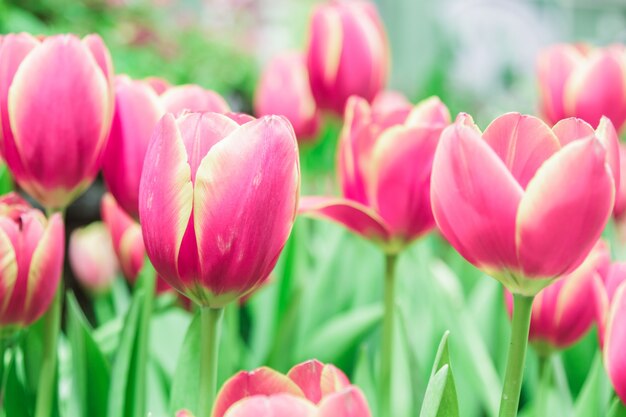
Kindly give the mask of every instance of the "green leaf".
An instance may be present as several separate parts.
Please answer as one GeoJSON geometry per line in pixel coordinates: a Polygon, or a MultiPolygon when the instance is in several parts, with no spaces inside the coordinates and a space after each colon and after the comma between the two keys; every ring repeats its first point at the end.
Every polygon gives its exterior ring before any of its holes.
{"type": "Polygon", "coordinates": [[[454,380],[450,364],[450,359],[448,349],[448,342],[449,332],[445,332],[440,343],[433,366],[429,383],[427,387],[420,417],[459,417],[459,411],[458,402],[454,380]]]}
{"type": "Polygon", "coordinates": [[[12,191],[14,187],[13,188],[13,183],[10,172],[7,167],[5,163],[0,163],[0,195],[6,194],[12,191]]]}
{"type": "Polygon", "coordinates": [[[619,398],[615,398],[615,399],[612,404],[608,413],[607,417],[626,417],[626,407],[619,398]]]}
{"type": "Polygon", "coordinates": [[[4,409],[6,417],[31,417],[34,413],[34,403],[28,395],[23,376],[18,371],[18,349],[13,349],[11,353],[11,358],[7,370],[7,377],[4,400],[4,409]]]}
{"type": "Polygon", "coordinates": [[[195,414],[198,402],[199,394],[200,369],[198,364],[200,363],[201,326],[200,313],[198,312],[189,326],[179,356],[171,387],[171,394],[169,408],[171,416],[179,410],[184,408],[195,414]]]}
{"type": "Polygon", "coordinates": [[[450,365],[449,353],[448,348],[448,340],[450,332],[446,331],[443,336],[439,345],[431,373],[431,378],[445,365],[450,365]]]}
{"type": "Polygon", "coordinates": [[[573,417],[585,417],[604,414],[602,407],[604,403],[604,397],[603,382],[606,378],[603,367],[601,354],[598,352],[595,358],[590,372],[584,384],[580,394],[576,401],[574,411],[573,417]]]}
{"type": "Polygon", "coordinates": [[[383,311],[382,305],[378,304],[354,309],[338,316],[309,337],[306,341],[306,345],[299,347],[297,355],[297,361],[303,361],[312,358],[316,358],[323,362],[334,363],[346,353],[356,348],[369,333],[382,321],[383,311]]]}
{"type": "Polygon", "coordinates": [[[67,297],[68,307],[67,330],[72,353],[72,375],[73,397],[78,399],[80,416],[105,417],[107,408],[107,397],[101,393],[108,392],[110,381],[110,366],[92,337],[90,327],[80,308],[74,295],[70,293],[67,297]]]}

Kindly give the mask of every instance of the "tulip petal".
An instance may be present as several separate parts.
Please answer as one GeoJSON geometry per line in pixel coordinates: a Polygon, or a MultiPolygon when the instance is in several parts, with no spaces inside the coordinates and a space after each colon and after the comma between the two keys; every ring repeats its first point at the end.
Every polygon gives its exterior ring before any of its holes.
{"type": "Polygon", "coordinates": [[[430,186],[431,172],[434,155],[443,127],[422,126],[416,127],[395,126],[384,131],[376,143],[372,151],[371,162],[372,172],[376,173],[370,182],[370,199],[376,207],[376,211],[384,220],[392,234],[409,241],[420,236],[434,226],[430,197],[430,186]]]}
{"type": "Polygon", "coordinates": [[[451,117],[448,109],[441,101],[438,97],[434,96],[423,100],[416,105],[408,116],[405,123],[408,126],[433,125],[448,125],[451,121],[451,117]]]}
{"type": "Polygon", "coordinates": [[[324,398],[319,405],[316,417],[371,417],[371,413],[366,399],[361,390],[354,386],[350,386],[342,391],[330,395],[324,398]]]}
{"type": "Polygon", "coordinates": [[[300,183],[300,173],[296,138],[288,120],[279,116],[267,116],[242,125],[212,147],[200,164],[195,180],[193,213],[195,231],[204,288],[208,286],[213,294],[197,294],[206,303],[223,303],[250,291],[270,273],[291,230],[297,209],[300,183]],[[212,300],[212,295],[225,295],[223,300],[212,300]]]}
{"type": "Polygon", "coordinates": [[[351,200],[339,198],[315,196],[310,197],[306,196],[301,199],[298,211],[300,214],[329,220],[339,223],[353,232],[365,238],[380,242],[386,242],[392,237],[383,219],[371,209],[363,205],[351,200]]]}
{"type": "Polygon", "coordinates": [[[572,117],[561,120],[552,127],[552,130],[557,137],[562,147],[576,140],[595,135],[594,129],[586,121],[573,117],[572,117]]]}
{"type": "Polygon", "coordinates": [[[182,85],[169,88],[160,96],[163,105],[166,111],[174,114],[178,114],[184,110],[195,112],[208,112],[225,113],[230,111],[230,107],[227,103],[220,95],[215,92],[210,90],[206,90],[199,86],[198,85],[182,85]]]}
{"type": "Polygon", "coordinates": [[[434,217],[442,233],[457,251],[469,261],[481,267],[488,269],[514,268],[517,264],[517,257],[515,245],[515,220],[518,206],[522,196],[523,190],[501,160],[479,135],[475,128],[456,123],[443,131],[434,159],[431,182],[431,199],[434,217]]]}
{"type": "Polygon", "coordinates": [[[157,125],[153,138],[146,152],[146,160],[151,162],[144,165],[140,184],[139,199],[139,211],[146,250],[156,270],[175,288],[183,289],[178,277],[177,264],[181,243],[191,216],[193,204],[193,189],[190,170],[184,144],[172,114],[166,114],[157,125]]]}
{"type": "MultiPolygon", "coordinates": [[[[619,136],[612,123],[608,118],[603,116],[596,130],[596,136],[605,147],[607,154],[607,162],[613,175],[616,193],[619,192],[621,184],[621,157],[619,136]]],[[[615,208],[619,202],[616,195],[615,208]]]]}
{"type": "Polygon", "coordinates": [[[541,166],[529,184],[520,205],[517,216],[516,237],[520,264],[526,276],[549,278],[559,276],[576,268],[585,258],[599,238],[613,206],[614,188],[612,176],[605,162],[605,150],[595,137],[576,141],[566,146],[541,166]]]}
{"type": "Polygon", "coordinates": [[[536,117],[514,113],[508,113],[495,119],[484,131],[483,138],[502,160],[519,183],[525,189],[538,168],[551,156],[561,148],[558,139],[547,125],[536,117]]]}
{"type": "Polygon", "coordinates": [[[4,230],[0,227],[0,254],[2,254],[0,260],[0,327],[7,324],[3,319],[5,316],[5,312],[9,304],[17,278],[18,272],[18,268],[15,251],[11,239],[4,230]]]}
{"type": "Polygon", "coordinates": [[[308,401],[304,399],[285,394],[269,396],[256,396],[244,399],[236,403],[226,412],[225,417],[313,417],[316,411],[315,406],[308,401]]]}
{"type": "Polygon", "coordinates": [[[307,399],[316,404],[325,396],[338,391],[350,385],[349,380],[341,370],[332,365],[326,365],[316,360],[311,360],[294,366],[286,375],[300,387],[307,399]]]}
{"type": "Polygon", "coordinates": [[[250,372],[242,371],[237,374],[226,381],[220,390],[216,398],[212,414],[212,417],[223,417],[232,405],[245,398],[257,395],[264,395],[287,394],[304,399],[303,391],[288,377],[269,368],[263,367],[250,372]]]}
{"type": "Polygon", "coordinates": [[[626,348],[626,322],[623,317],[626,317],[626,284],[622,284],[617,291],[611,306],[606,330],[604,356],[605,367],[617,394],[623,402],[626,402],[626,369],[624,366],[624,352],[626,348]]]}

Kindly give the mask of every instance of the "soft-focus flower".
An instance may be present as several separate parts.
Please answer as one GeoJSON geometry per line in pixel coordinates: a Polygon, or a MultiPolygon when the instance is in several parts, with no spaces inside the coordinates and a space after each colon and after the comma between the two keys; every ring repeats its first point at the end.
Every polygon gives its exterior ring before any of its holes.
{"type": "Polygon", "coordinates": [[[87,226],[76,229],[71,233],[68,252],[70,265],[74,274],[81,286],[90,292],[95,294],[107,292],[112,284],[117,275],[119,266],[117,258],[113,248],[111,236],[106,226],[101,222],[96,222],[87,226]]]}
{"type": "Polygon", "coordinates": [[[625,405],[626,403],[626,367],[624,361],[624,353],[626,350],[626,282],[622,282],[616,290],[613,298],[607,320],[604,350],[603,349],[605,367],[614,388],[617,394],[625,405]]]}
{"type": "Polygon", "coordinates": [[[156,125],[166,111],[177,113],[184,110],[226,112],[231,111],[224,100],[216,93],[194,85],[187,85],[175,87],[167,87],[156,80],[132,80],[128,76],[122,75],[115,78],[115,112],[103,166],[103,175],[108,188],[121,206],[134,218],[138,218],[138,201],[139,185],[146,152],[153,131],[156,125]],[[159,96],[156,89],[164,88],[163,93],[159,96]]]}
{"type": "Polygon", "coordinates": [[[272,270],[292,228],[297,207],[300,181],[297,142],[289,122],[281,116],[268,116],[239,125],[226,115],[207,113],[183,113],[177,119],[167,113],[158,124],[147,152],[140,186],[139,211],[146,250],[157,272],[175,288],[200,305],[212,307],[220,307],[254,290],[272,270]]]}
{"type": "Polygon", "coordinates": [[[102,157],[110,129],[114,105],[112,85],[112,68],[107,48],[98,35],[90,35],[81,40],[73,35],[58,35],[40,39],[23,33],[6,35],[0,39],[0,149],[17,183],[44,206],[50,209],[61,209],[68,205],[90,185],[101,167],[102,157]]]}
{"type": "MultiPolygon", "coordinates": [[[[564,349],[575,343],[587,333],[593,323],[596,316],[595,304],[589,301],[589,296],[594,292],[594,279],[602,280],[602,273],[608,269],[610,261],[610,256],[607,245],[603,241],[599,241],[586,259],[576,270],[562,277],[539,292],[534,299],[530,327],[529,341],[533,344],[536,350],[542,354],[547,354],[556,349],[564,349]]],[[[507,290],[506,297],[508,313],[512,316],[513,308],[513,297],[507,290]]]]}
{"type": "Polygon", "coordinates": [[[367,1],[331,1],[316,6],[311,18],[307,56],[307,63],[312,93],[320,108],[331,110],[338,114],[343,114],[345,104],[350,96],[357,95],[369,101],[373,100],[377,93],[383,89],[385,85],[389,66],[389,54],[387,41],[383,26],[374,4],[367,1]]]}
{"type": "Polygon", "coordinates": [[[283,115],[291,122],[298,140],[302,142],[314,139],[320,125],[320,115],[310,89],[307,70],[304,57],[298,53],[287,53],[274,58],[265,69],[257,87],[254,104],[256,116],[273,115],[283,115]]]}
{"type": "Polygon", "coordinates": [[[596,317],[600,345],[604,346],[605,332],[606,326],[611,304],[614,298],[618,288],[621,284],[626,282],[626,262],[615,262],[610,265],[606,273],[599,276],[594,279],[594,290],[593,294],[595,299],[596,317]]]}
{"type": "Polygon", "coordinates": [[[11,193],[0,198],[0,253],[2,253],[2,269],[0,273],[0,328],[20,327],[29,325],[42,316],[53,300],[61,277],[64,254],[64,227],[61,215],[57,213],[46,219],[42,212],[32,208],[16,194],[11,193]]]}
{"type": "Polygon", "coordinates": [[[608,150],[616,148],[615,137],[609,133],[610,120],[604,118],[595,134],[589,125],[577,119],[564,119],[551,129],[539,119],[515,113],[508,113],[494,120],[482,134],[469,115],[461,114],[455,124],[444,130],[434,158],[431,187],[431,197],[434,216],[442,233],[456,250],[470,262],[500,281],[514,294],[534,295],[553,279],[572,271],[581,264],[599,238],[613,207],[615,190],[614,172],[619,172],[619,159],[613,160],[608,150]]]}
{"type": "Polygon", "coordinates": [[[620,223],[624,223],[624,219],[626,212],[626,144],[620,142],[619,146],[620,164],[620,174],[619,185],[616,189],[617,191],[615,199],[614,214],[615,219],[620,223]]]}
{"type": "MultiPolygon", "coordinates": [[[[111,237],[114,251],[122,271],[126,279],[133,285],[136,281],[139,273],[143,267],[146,253],[142,235],[141,226],[124,211],[118,204],[111,194],[105,194],[101,202],[101,215],[111,237]]],[[[165,292],[170,291],[171,287],[161,277],[157,277],[156,286],[156,290],[159,294],[165,292]]]]}
{"type": "Polygon", "coordinates": [[[447,108],[438,98],[434,97],[425,100],[413,107],[400,94],[386,93],[377,96],[371,106],[362,98],[352,97],[346,107],[345,123],[340,138],[338,157],[338,174],[344,198],[324,197],[304,197],[301,202],[299,212],[336,221],[358,234],[380,244],[388,251],[396,251],[427,232],[434,226],[430,200],[430,176],[433,158],[442,130],[449,124],[450,118],[447,108]]]}
{"type": "Polygon", "coordinates": [[[621,45],[613,45],[603,48],[587,48],[579,45],[561,44],[547,48],[538,57],[538,75],[540,90],[542,111],[546,119],[553,124],[566,117],[578,117],[596,127],[603,115],[609,118],[619,131],[626,120],[626,49],[621,45]]]}
{"type": "Polygon", "coordinates": [[[318,361],[312,360],[297,365],[284,375],[266,367],[260,368],[250,372],[242,371],[229,379],[223,386],[218,394],[213,410],[212,417],[253,416],[274,416],[269,411],[280,409],[287,414],[277,414],[281,416],[353,417],[370,417],[370,412],[365,398],[359,389],[353,386],[343,372],[332,365],[325,365],[318,361]],[[260,415],[251,414],[254,409],[260,411],[260,415]]]}

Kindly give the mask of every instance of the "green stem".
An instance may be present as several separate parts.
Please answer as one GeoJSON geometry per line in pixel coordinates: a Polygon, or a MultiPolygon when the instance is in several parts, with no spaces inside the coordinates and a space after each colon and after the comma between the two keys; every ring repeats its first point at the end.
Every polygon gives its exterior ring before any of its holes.
{"type": "Polygon", "coordinates": [[[513,312],[511,340],[509,348],[506,371],[501,400],[499,417],[516,417],[518,409],[527,347],[533,301],[534,297],[532,297],[514,294],[514,308],[513,312]]]}
{"type": "Polygon", "coordinates": [[[216,309],[208,307],[202,307],[201,312],[201,349],[199,405],[197,412],[198,417],[210,417],[217,389],[217,381],[218,359],[219,341],[221,329],[221,323],[223,315],[223,308],[216,309]]]}
{"type": "MultiPolygon", "coordinates": [[[[240,307],[238,302],[232,302],[225,309],[225,319],[228,329],[230,344],[230,349],[235,367],[240,365],[240,327],[240,307]]],[[[235,368],[234,372],[238,370],[235,368]]]]}
{"type": "Polygon", "coordinates": [[[391,403],[391,373],[393,361],[393,335],[394,321],[395,299],[395,270],[397,258],[397,254],[387,254],[385,260],[385,280],[384,303],[383,333],[382,337],[381,364],[380,374],[379,397],[381,408],[380,417],[392,417],[391,403]]]}
{"type": "Polygon", "coordinates": [[[36,402],[35,417],[51,417],[55,401],[56,379],[57,349],[58,338],[60,330],[63,286],[61,282],[50,307],[43,317],[44,322],[43,339],[43,358],[39,378],[36,402]]]}
{"type": "Polygon", "coordinates": [[[543,417],[547,415],[547,405],[552,379],[552,371],[550,357],[551,356],[539,355],[538,361],[538,384],[536,384],[535,399],[535,415],[538,417],[543,417]]]}

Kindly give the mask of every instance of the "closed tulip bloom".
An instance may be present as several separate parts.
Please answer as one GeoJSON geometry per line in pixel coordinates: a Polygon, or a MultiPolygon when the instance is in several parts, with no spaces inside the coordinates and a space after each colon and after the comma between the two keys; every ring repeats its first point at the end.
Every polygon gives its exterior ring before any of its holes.
{"type": "Polygon", "coordinates": [[[106,226],[101,222],[96,222],[87,226],[74,230],[70,236],[69,247],[69,260],[72,270],[80,285],[88,291],[94,294],[104,293],[109,290],[117,274],[119,266],[113,247],[111,236],[106,226]]]}
{"type": "MultiPolygon", "coordinates": [[[[552,351],[564,349],[575,343],[585,335],[593,323],[596,316],[596,309],[594,303],[588,301],[589,295],[594,293],[594,279],[602,279],[601,274],[610,265],[610,255],[605,242],[599,241],[584,262],[573,272],[562,277],[538,293],[533,302],[529,340],[540,354],[548,354],[552,351]]],[[[513,300],[511,294],[507,292],[506,298],[509,315],[513,313],[513,300]]]]}
{"type": "Polygon", "coordinates": [[[64,225],[60,214],[54,214],[47,220],[41,211],[32,208],[15,193],[0,197],[0,251],[3,255],[3,267],[0,273],[0,328],[5,329],[17,328],[30,325],[43,315],[50,305],[53,299],[60,281],[64,255],[64,225]]]}
{"type": "Polygon", "coordinates": [[[158,124],[147,152],[140,187],[139,210],[146,251],[158,273],[175,288],[200,305],[216,309],[253,291],[271,272],[292,228],[298,202],[300,178],[297,144],[293,130],[287,120],[278,116],[268,116],[239,125],[228,116],[208,112],[204,113],[183,113],[177,119],[167,113],[158,124]]]}
{"type": "Polygon", "coordinates": [[[413,106],[399,95],[386,93],[378,96],[370,106],[363,98],[352,97],[346,108],[345,122],[340,139],[338,157],[338,174],[344,198],[324,197],[304,197],[299,208],[302,213],[338,222],[354,232],[381,245],[387,252],[396,252],[412,241],[428,232],[434,225],[430,199],[430,176],[434,154],[442,131],[450,123],[450,116],[444,104],[435,96],[413,106]]]}
{"type": "Polygon", "coordinates": [[[614,388],[617,394],[625,405],[626,403],[626,367],[624,363],[624,352],[626,348],[626,283],[621,283],[616,291],[612,301],[607,321],[604,350],[603,349],[605,367],[614,388]]]}
{"type": "Polygon", "coordinates": [[[109,54],[101,39],[96,35],[89,35],[81,40],[73,35],[58,35],[40,39],[24,33],[3,36],[0,45],[0,149],[17,183],[27,192],[48,209],[63,209],[90,185],[100,169],[113,115],[112,69],[109,54]]]}
{"type": "Polygon", "coordinates": [[[542,111],[547,120],[553,124],[566,117],[576,117],[584,120],[596,127],[603,115],[609,118],[619,131],[626,120],[626,49],[620,45],[614,45],[603,48],[588,48],[578,45],[560,44],[546,49],[538,57],[538,74],[540,89],[542,111]]]}
{"type": "Polygon", "coordinates": [[[291,123],[298,139],[302,142],[314,139],[319,128],[320,120],[320,115],[310,89],[307,70],[304,57],[298,53],[287,53],[274,58],[265,69],[257,88],[254,104],[256,116],[271,115],[284,115],[291,123]]]}
{"type": "Polygon", "coordinates": [[[310,21],[307,63],[312,93],[320,108],[333,111],[338,114],[343,114],[345,104],[350,96],[357,95],[368,101],[373,100],[377,93],[383,89],[387,78],[389,63],[389,52],[385,31],[374,4],[367,1],[331,1],[315,7],[310,21]]]}
{"type": "MultiPolygon", "coordinates": [[[[599,238],[613,208],[615,189],[614,173],[619,170],[611,159],[608,150],[615,147],[605,125],[594,132],[590,126],[576,119],[564,119],[552,129],[535,117],[509,113],[494,120],[482,134],[469,115],[460,115],[455,124],[444,131],[432,165],[431,197],[434,216],[443,235],[465,259],[500,281],[514,294],[533,296],[555,278],[570,272],[581,264],[599,238]]],[[[610,123],[606,118],[600,125],[610,123]]]]}
{"type": "Polygon", "coordinates": [[[594,293],[596,312],[596,320],[598,328],[599,344],[603,347],[605,338],[607,320],[612,302],[618,289],[621,284],[626,282],[626,262],[615,262],[609,266],[607,272],[594,279],[594,293]]]}

